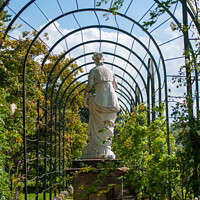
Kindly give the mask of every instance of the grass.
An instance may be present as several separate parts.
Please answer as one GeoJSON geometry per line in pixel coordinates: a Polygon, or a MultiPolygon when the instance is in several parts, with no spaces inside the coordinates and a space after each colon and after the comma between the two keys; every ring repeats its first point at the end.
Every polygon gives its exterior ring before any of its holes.
{"type": "MultiPolygon", "coordinates": [[[[28,194],[28,200],[34,200],[35,198],[35,193],[32,193],[28,194]]],[[[38,200],[43,200],[43,194],[39,194],[38,196],[38,200]]],[[[24,198],[24,194],[20,194],[22,195],[19,195],[19,199],[22,200],[26,199],[24,198]]],[[[74,197],[70,196],[65,199],[66,200],[73,200],[73,198],[74,197]]],[[[46,193],[46,199],[48,200],[50,195],[49,193],[46,193]]]]}

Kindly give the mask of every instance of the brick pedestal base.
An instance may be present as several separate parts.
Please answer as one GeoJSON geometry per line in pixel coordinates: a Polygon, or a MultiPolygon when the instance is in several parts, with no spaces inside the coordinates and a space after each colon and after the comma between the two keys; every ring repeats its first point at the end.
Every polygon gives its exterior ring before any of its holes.
{"type": "Polygon", "coordinates": [[[125,173],[126,173],[127,169],[125,168],[119,168],[115,171],[111,170],[105,175],[98,175],[104,170],[103,168],[94,170],[87,172],[81,171],[81,168],[77,168],[79,164],[88,164],[88,162],[94,167],[97,163],[101,162],[116,162],[116,160],[107,160],[109,161],[97,159],[93,160],[89,159],[91,160],[83,160],[75,161],[74,165],[76,170],[78,171],[74,177],[74,185],[73,183],[74,191],[74,200],[118,200],[122,199],[123,193],[123,183],[122,179],[119,180],[118,178],[125,173]],[[98,195],[99,191],[102,194],[98,195]]]}

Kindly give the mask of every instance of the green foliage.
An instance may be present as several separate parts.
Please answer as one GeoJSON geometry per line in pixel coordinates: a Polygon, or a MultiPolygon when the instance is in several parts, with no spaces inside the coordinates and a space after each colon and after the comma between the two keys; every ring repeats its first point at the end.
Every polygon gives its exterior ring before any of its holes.
{"type": "Polygon", "coordinates": [[[174,4],[178,2],[178,0],[164,0],[166,1],[162,1],[158,4],[157,5],[155,9],[150,11],[150,17],[147,21],[143,22],[143,26],[146,30],[147,29],[151,26],[157,22],[158,18],[162,15],[174,4]]]}
{"type": "MultiPolygon", "coordinates": [[[[187,86],[187,93],[184,93],[185,99],[184,103],[177,103],[176,107],[173,108],[174,123],[172,124],[173,136],[170,136],[171,151],[173,155],[168,155],[166,151],[166,130],[160,130],[160,126],[156,127],[157,118],[147,129],[145,123],[142,123],[142,129],[140,123],[136,123],[137,114],[132,120],[131,117],[133,113],[129,116],[125,116],[126,122],[121,124],[117,141],[117,147],[114,147],[121,158],[127,162],[131,162],[132,166],[136,166],[135,170],[131,168],[127,180],[132,180],[131,184],[133,184],[132,188],[138,188],[139,191],[143,191],[143,195],[148,193],[151,197],[159,198],[162,199],[168,193],[167,188],[167,180],[171,181],[172,191],[172,195],[174,199],[195,199],[195,197],[200,196],[200,189],[199,185],[200,178],[199,174],[200,166],[200,125],[199,118],[200,114],[197,109],[196,117],[193,112],[193,108],[194,100],[192,92],[194,83],[198,84],[198,79],[200,71],[199,54],[200,49],[199,34],[199,13],[198,0],[191,1],[189,0],[187,4],[194,17],[194,21],[192,21],[188,24],[176,24],[173,22],[170,24],[172,31],[180,31],[185,35],[185,39],[188,40],[187,33],[188,32],[191,38],[194,37],[194,44],[192,49],[188,42],[184,51],[184,55],[186,59],[185,65],[181,66],[179,71],[179,75],[172,78],[173,84],[177,83],[176,87],[178,88],[187,86]],[[162,166],[163,178],[160,174],[161,170],[160,166],[162,166]],[[138,161],[143,161],[141,166],[139,165],[138,161]],[[138,138],[137,133],[141,134],[141,138],[138,138]],[[156,129],[159,134],[158,135],[154,134],[156,129]],[[157,148],[162,150],[157,153],[157,148]],[[146,158],[141,156],[147,154],[146,158]],[[157,184],[162,183],[163,187],[157,184]],[[134,141],[138,139],[138,143],[134,141]],[[149,144],[149,150],[147,147],[149,144]]],[[[166,0],[164,1],[160,1],[155,8],[149,12],[150,16],[148,20],[143,22],[143,28],[146,30],[157,22],[158,18],[169,10],[172,5],[177,3],[177,0],[166,0]]],[[[115,14],[123,4],[123,1],[115,1],[111,7],[110,11],[115,14]],[[117,3],[119,7],[113,5],[117,3]]],[[[104,3],[108,3],[108,1],[101,0],[97,6],[100,6],[104,3]]],[[[105,14],[106,20],[109,19],[108,14],[105,14]]],[[[194,93],[194,96],[198,97],[199,94],[194,93]]],[[[139,110],[138,117],[140,114],[140,108],[139,110]]]]}
{"type": "Polygon", "coordinates": [[[9,189],[8,184],[9,186],[9,178],[8,173],[5,168],[6,168],[6,164],[5,160],[7,157],[6,152],[11,149],[10,148],[8,144],[8,136],[4,133],[8,130],[5,129],[5,120],[8,114],[8,109],[6,105],[6,96],[5,92],[3,88],[0,88],[0,93],[3,94],[3,98],[0,98],[0,145],[0,150],[1,154],[0,159],[0,196],[8,197],[7,196],[7,192],[9,189]]]}
{"type": "MultiPolygon", "coordinates": [[[[155,9],[150,11],[150,18],[148,20],[143,22],[143,25],[144,29],[147,29],[154,24],[155,24],[159,17],[165,13],[172,5],[178,2],[178,0],[164,0],[166,1],[162,1],[158,4],[157,5],[155,9]]],[[[123,6],[124,2],[124,0],[115,0],[112,4],[109,10],[112,14],[116,15],[118,10],[123,6]]],[[[104,4],[106,4],[110,1],[108,0],[101,0],[96,3],[96,6],[99,7],[103,5],[104,4]]],[[[103,15],[108,21],[109,17],[109,13],[106,13],[103,15]]]]}
{"type": "MultiPolygon", "coordinates": [[[[129,168],[128,172],[122,177],[127,188],[139,199],[146,199],[150,197],[154,199],[167,199],[169,194],[169,181],[171,186],[172,198],[175,199],[193,199],[197,196],[195,192],[198,191],[199,169],[200,169],[199,160],[199,155],[200,128],[197,121],[189,121],[188,116],[187,105],[184,104],[174,108],[174,118],[175,122],[171,128],[172,132],[169,136],[170,147],[168,147],[168,143],[167,128],[165,118],[162,114],[164,110],[163,104],[153,110],[158,117],[147,126],[147,107],[141,104],[130,113],[122,116],[119,124],[116,124],[116,128],[118,133],[113,144],[113,149],[117,157],[121,162],[117,165],[100,165],[95,168],[88,166],[83,166],[83,172],[92,171],[98,173],[98,179],[86,188],[81,188],[85,191],[84,196],[94,192],[98,192],[96,186],[102,183],[103,179],[110,171],[122,166],[125,166],[129,168]],[[102,169],[99,173],[98,169],[102,169]]],[[[108,192],[110,188],[108,186],[106,192],[108,192]]]]}
{"type": "MultiPolygon", "coordinates": [[[[166,199],[168,195],[169,181],[171,181],[173,199],[194,199],[199,194],[200,166],[200,127],[198,119],[188,117],[188,103],[194,103],[188,96],[188,101],[181,104],[177,104],[173,111],[174,121],[172,128],[173,132],[170,136],[170,156],[168,153],[166,125],[163,115],[157,118],[147,127],[147,109],[143,104],[133,110],[133,112],[124,116],[120,116],[119,124],[115,125],[118,133],[113,148],[118,158],[122,159],[122,164],[130,168],[124,178],[126,186],[140,199],[150,197],[154,199],[166,199]]],[[[21,152],[23,152],[22,101],[22,68],[27,49],[32,42],[32,38],[36,35],[36,31],[30,32],[24,31],[18,42],[7,37],[3,44],[0,53],[0,142],[0,197],[11,198],[15,198],[22,189],[23,174],[21,165],[18,164],[21,159],[21,152]]],[[[47,109],[50,110],[50,101],[45,102],[45,91],[46,83],[49,79],[49,85],[48,92],[50,93],[53,88],[53,84],[57,76],[64,66],[68,64],[71,60],[67,58],[63,58],[55,68],[50,81],[48,76],[53,66],[60,57],[60,55],[49,55],[47,61],[42,70],[40,66],[39,55],[42,59],[49,53],[45,46],[40,40],[36,40],[33,46],[30,50],[26,65],[26,89],[27,133],[28,139],[34,139],[39,127],[42,139],[44,139],[44,128],[42,125],[45,119],[45,109],[39,110],[39,117],[40,125],[38,126],[31,122],[36,120],[37,112],[37,107],[35,102],[39,101],[43,109],[47,103],[47,109]],[[40,87],[36,84],[40,81],[40,87]]],[[[74,95],[70,96],[66,106],[69,108],[64,111],[65,117],[65,124],[66,130],[63,129],[65,145],[65,161],[70,164],[73,159],[80,157],[82,148],[87,138],[87,124],[82,123],[78,113],[84,113],[83,122],[87,122],[87,117],[85,111],[80,111],[78,105],[82,105],[83,96],[79,95],[78,91],[74,91],[74,95]]],[[[157,21],[158,17],[164,14],[171,5],[178,1],[173,0],[161,1],[155,9],[150,12],[150,19],[143,24],[145,29],[152,25],[157,21]]],[[[200,64],[196,62],[199,55],[199,38],[196,38],[196,51],[189,50],[184,52],[186,57],[190,55],[191,59],[187,61],[191,71],[199,74],[200,68],[200,64]]],[[[67,78],[57,97],[57,102],[60,103],[60,111],[64,108],[64,103],[67,99],[68,93],[62,98],[62,94],[80,71],[78,71],[67,78]]],[[[87,190],[88,193],[96,191],[96,185],[102,183],[102,179],[108,174],[110,169],[114,169],[117,167],[108,165],[104,170],[99,173],[98,178],[87,190]]],[[[54,90],[58,91],[60,84],[71,71],[77,67],[76,63],[72,63],[60,74],[60,81],[56,82],[54,90]]],[[[3,33],[5,30],[4,22],[8,21],[10,17],[5,10],[0,15],[0,37],[3,38],[3,33]]],[[[48,125],[52,123],[52,130],[55,131],[60,128],[59,118],[58,111],[53,123],[49,115],[47,119],[48,125]]],[[[115,0],[110,8],[110,12],[114,14],[123,6],[123,0],[115,0]]],[[[171,23],[172,30],[188,31],[192,27],[178,26],[171,23]]],[[[29,147],[28,157],[32,158],[36,157],[35,150],[37,145],[33,145],[29,147]]],[[[177,87],[185,86],[187,84],[186,79],[183,79],[174,77],[174,81],[178,83],[177,87]]],[[[33,163],[28,175],[29,178],[34,176],[36,172],[36,165],[33,163]]],[[[44,162],[39,162],[39,173],[43,173],[44,162]]],[[[102,0],[97,2],[97,6],[108,3],[110,0],[102,0]]],[[[180,75],[186,75],[183,70],[187,66],[182,66],[180,70],[180,75]]],[[[59,143],[59,138],[57,135],[52,141],[59,143]]],[[[28,186],[35,187],[35,181],[31,181],[28,186]]],[[[62,177],[58,177],[56,182],[65,181],[62,177]]],[[[80,82],[74,82],[70,88],[77,86],[80,82]]],[[[55,148],[52,153],[54,155],[60,148],[55,148]]],[[[44,148],[40,148],[40,153],[44,154],[44,148]]],[[[152,112],[163,112],[159,109],[156,109],[152,112]]],[[[106,20],[109,19],[109,14],[105,14],[106,20]]],[[[53,95],[53,102],[56,98],[56,92],[53,95]]],[[[112,188],[110,184],[105,192],[112,188]]],[[[48,36],[45,32],[44,36],[48,40],[48,36]]],[[[49,137],[52,132],[48,130],[49,137]]],[[[0,6],[4,3],[0,0],[0,6]]],[[[50,143],[50,136],[47,142],[50,143]]],[[[48,164],[47,162],[47,170],[49,170],[48,164]]]]}
{"type": "MultiPolygon", "coordinates": [[[[158,117],[147,126],[147,108],[143,105],[138,106],[140,107],[134,109],[132,113],[122,117],[125,119],[122,123],[117,125],[118,135],[113,145],[116,155],[123,161],[123,165],[129,167],[130,169],[124,178],[125,183],[132,193],[136,195],[140,199],[146,198],[150,197],[154,199],[164,199],[168,198],[169,190],[169,180],[171,184],[172,194],[172,199],[190,199],[198,196],[199,184],[200,155],[199,151],[200,137],[200,124],[195,120],[189,120],[187,103],[183,104],[179,104],[173,109],[174,123],[171,127],[173,131],[169,136],[170,146],[169,152],[168,153],[167,138],[167,133],[165,120],[163,116],[158,117]]],[[[163,112],[163,107],[159,108],[155,108],[153,112],[163,112]]]]}
{"type": "MultiPolygon", "coordinates": [[[[118,10],[123,6],[124,0],[115,0],[110,7],[109,12],[111,13],[106,13],[103,15],[105,18],[105,20],[109,20],[109,14],[112,13],[114,15],[116,15],[118,10]]],[[[106,4],[110,1],[108,0],[100,0],[102,1],[98,1],[96,4],[97,8],[98,7],[102,6],[102,4],[106,4]]]]}
{"type": "MultiPolygon", "coordinates": [[[[129,167],[130,169],[125,177],[125,181],[128,187],[134,195],[135,194],[139,198],[147,198],[150,196],[154,199],[165,199],[167,195],[168,185],[168,168],[171,156],[168,155],[167,148],[167,139],[166,124],[163,116],[156,118],[156,120],[151,123],[149,127],[147,125],[147,108],[143,105],[136,107],[131,114],[127,114],[123,123],[119,124],[117,128],[119,132],[115,143],[113,144],[113,148],[118,158],[123,159],[124,165],[129,167]]],[[[152,112],[163,112],[159,109],[156,109],[152,112]]]]}
{"type": "Polygon", "coordinates": [[[199,150],[200,142],[200,125],[198,121],[194,119],[189,119],[188,111],[188,107],[185,101],[184,103],[178,103],[173,109],[174,122],[172,126],[173,130],[173,134],[176,139],[176,161],[174,164],[174,171],[178,174],[174,179],[177,185],[176,187],[179,188],[179,193],[176,195],[179,195],[179,198],[184,199],[191,198],[194,194],[196,198],[199,194],[199,182],[200,178],[199,174],[200,166],[200,148],[199,150]]]}
{"type": "MultiPolygon", "coordinates": [[[[110,12],[112,12],[113,14],[117,14],[115,12],[121,8],[123,6],[124,0],[115,0],[112,4],[111,9],[110,7],[110,12]]],[[[108,0],[100,0],[102,1],[98,1],[96,4],[96,6],[99,6],[97,7],[102,6],[102,4],[106,4],[110,1],[108,0]]]]}
{"type": "MultiPolygon", "coordinates": [[[[173,107],[173,111],[172,115],[174,119],[172,126],[174,136],[176,139],[176,156],[177,160],[173,163],[174,173],[178,176],[174,177],[172,174],[177,190],[176,197],[182,199],[194,198],[200,195],[200,189],[199,185],[200,178],[199,174],[200,166],[200,132],[199,111],[197,111],[196,116],[193,112],[193,108],[194,100],[191,88],[192,88],[195,82],[198,82],[198,78],[200,71],[198,60],[200,47],[199,39],[199,35],[192,21],[190,24],[177,26],[173,23],[171,23],[171,27],[173,31],[177,30],[187,34],[186,31],[193,37],[195,42],[193,48],[189,47],[185,49],[184,54],[186,60],[185,65],[181,66],[179,71],[179,75],[173,77],[173,83],[178,88],[187,86],[187,91],[184,95],[185,99],[183,102],[177,103],[175,107],[173,107]],[[195,37],[196,32],[197,36],[195,37]]],[[[197,14],[193,9],[193,13],[198,19],[198,7],[196,7],[197,14]]],[[[191,7],[191,3],[196,4],[198,1],[189,1],[191,7]]],[[[200,94],[194,93],[195,97],[200,94]]],[[[197,20],[198,24],[200,22],[197,20]]]]}
{"type": "Polygon", "coordinates": [[[108,193],[111,189],[115,188],[115,189],[119,187],[119,184],[113,183],[107,184],[108,180],[107,179],[109,176],[109,182],[111,177],[113,180],[117,180],[122,178],[120,177],[118,177],[117,172],[116,174],[118,165],[111,161],[106,161],[102,160],[95,166],[96,167],[85,164],[85,166],[83,163],[81,171],[75,173],[74,176],[76,176],[82,173],[92,173],[93,176],[96,176],[95,180],[88,185],[82,185],[79,187],[80,195],[81,196],[87,198],[91,194],[96,193],[96,195],[100,197],[103,193],[104,194],[108,193]],[[105,185],[105,181],[106,183],[106,188],[105,185]]]}
{"type": "MultiPolygon", "coordinates": [[[[7,11],[3,10],[0,14],[0,18],[2,22],[5,22],[10,21],[11,14],[10,16],[9,14],[8,16],[7,11]]],[[[0,0],[0,8],[4,3],[4,1],[2,0],[0,0]]],[[[0,24],[0,25],[4,25],[2,24],[4,23],[0,24]]],[[[0,21],[0,23],[1,23],[1,22],[0,21]]]]}
{"type": "MultiPolygon", "coordinates": [[[[0,155],[0,196],[7,198],[15,198],[17,193],[19,198],[23,185],[23,168],[19,169],[18,164],[19,160],[23,160],[23,122],[22,118],[23,114],[22,83],[22,79],[24,60],[28,48],[32,42],[32,38],[36,35],[36,31],[30,32],[24,31],[18,41],[7,37],[2,46],[0,52],[0,114],[0,155]]],[[[63,67],[67,65],[71,60],[64,57],[56,66],[53,72],[50,81],[48,78],[52,68],[61,55],[49,55],[45,64],[42,70],[40,61],[49,53],[44,43],[39,40],[36,40],[29,52],[26,64],[26,132],[28,140],[35,140],[39,128],[40,131],[40,140],[45,141],[45,126],[42,125],[45,123],[45,104],[49,111],[51,107],[50,96],[48,96],[49,100],[45,101],[45,89],[47,81],[49,80],[49,86],[48,91],[50,95],[53,88],[53,83],[63,67]],[[39,117],[39,127],[35,122],[38,116],[37,102],[40,102],[39,117]]],[[[63,162],[70,164],[73,159],[80,157],[82,148],[86,141],[87,135],[87,125],[81,122],[78,112],[79,105],[81,106],[84,97],[76,90],[68,99],[65,111],[65,124],[66,130],[62,131],[65,134],[61,142],[59,136],[52,135],[54,140],[50,141],[51,130],[48,128],[47,135],[48,135],[47,142],[52,142],[58,144],[52,151],[52,159],[55,159],[60,149],[59,142],[61,147],[65,142],[65,156],[63,162]]],[[[74,69],[78,67],[75,63],[71,63],[61,74],[54,87],[53,102],[54,103],[57,95],[57,105],[61,104],[60,109],[57,109],[57,119],[52,122],[49,114],[47,118],[47,125],[53,124],[50,129],[58,131],[63,120],[59,121],[59,111],[64,109],[64,103],[67,99],[67,97],[71,91],[70,89],[80,84],[76,80],[62,98],[62,95],[68,86],[75,78],[81,69],[70,75],[68,79],[63,84],[58,95],[57,94],[60,84],[69,73],[74,69]]],[[[41,143],[39,155],[39,175],[41,176],[44,172],[44,162],[41,156],[45,153],[44,145],[41,143]]],[[[36,143],[31,143],[31,145],[27,145],[27,155],[29,159],[36,158],[36,143]]],[[[29,180],[36,176],[36,161],[28,163],[30,169],[28,175],[29,180]]],[[[36,180],[28,182],[28,187],[35,188],[36,180]]],[[[64,177],[57,177],[56,182],[65,181],[64,177]]],[[[1,31],[5,31],[4,21],[0,26],[1,31]]],[[[1,19],[5,21],[8,17],[5,12],[1,19]]],[[[50,161],[47,161],[47,170],[49,170],[50,161]]],[[[50,152],[47,148],[47,157],[50,157],[50,152]]],[[[3,38],[3,33],[0,31],[0,37],[3,38]]],[[[59,170],[58,161],[55,167],[59,170]]],[[[41,181],[38,187],[42,186],[41,181]]],[[[45,33],[44,37],[49,37],[45,33]]],[[[83,89],[84,85],[79,88],[83,89]]],[[[63,155],[63,150],[61,156],[63,155]]]]}

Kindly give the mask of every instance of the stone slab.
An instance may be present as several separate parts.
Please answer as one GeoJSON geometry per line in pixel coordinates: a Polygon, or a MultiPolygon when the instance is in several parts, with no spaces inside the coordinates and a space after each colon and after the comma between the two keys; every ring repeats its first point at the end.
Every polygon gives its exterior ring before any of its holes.
{"type": "Polygon", "coordinates": [[[98,163],[105,164],[109,162],[111,162],[115,164],[117,164],[121,161],[117,159],[112,160],[106,159],[81,159],[79,160],[73,160],[73,168],[78,168],[82,167],[83,164],[86,165],[94,167],[96,167],[98,163]]]}

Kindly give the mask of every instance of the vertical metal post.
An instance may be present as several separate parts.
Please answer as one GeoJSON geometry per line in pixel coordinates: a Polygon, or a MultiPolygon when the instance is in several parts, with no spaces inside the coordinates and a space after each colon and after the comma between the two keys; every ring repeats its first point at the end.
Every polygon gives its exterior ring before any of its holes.
{"type": "Polygon", "coordinates": [[[191,70],[189,60],[190,62],[190,54],[189,49],[190,51],[189,44],[188,27],[187,7],[187,0],[182,0],[182,5],[183,23],[183,32],[184,40],[185,58],[186,73],[187,91],[187,104],[188,108],[189,120],[193,120],[193,105],[192,94],[191,77],[191,70]]]}
{"type": "Polygon", "coordinates": [[[53,122],[52,124],[53,116],[53,99],[51,97],[51,104],[50,115],[51,113],[50,122],[50,182],[49,189],[50,187],[49,191],[50,195],[50,199],[52,199],[52,166],[53,168],[52,164],[53,162],[52,155],[53,157],[52,150],[53,146],[52,142],[53,144],[53,138],[52,140],[53,134],[53,122]]]}
{"type": "Polygon", "coordinates": [[[195,74],[196,88],[196,106],[197,120],[198,125],[199,124],[200,118],[199,103],[199,87],[198,74],[197,70],[195,70],[195,74]]]}
{"type": "MultiPolygon", "coordinates": [[[[192,91],[191,76],[190,57],[190,51],[189,53],[190,48],[188,32],[188,18],[187,13],[188,15],[187,4],[187,0],[182,0],[183,18],[183,29],[184,39],[185,57],[186,74],[187,92],[187,102],[189,119],[191,131],[194,130],[193,124],[194,120],[193,111],[193,106],[192,91]]],[[[194,169],[192,178],[198,183],[198,165],[197,167],[198,159],[198,150],[196,150],[194,161],[194,169]]],[[[194,193],[194,197],[195,197],[199,196],[199,188],[198,184],[193,184],[192,187],[194,193]]],[[[196,142],[193,134],[190,134],[190,139],[191,145],[195,145],[191,148],[197,148],[195,144],[196,142]]]]}
{"type": "MultiPolygon", "coordinates": [[[[150,105],[150,86],[151,74],[148,73],[147,76],[147,125],[150,126],[150,119],[151,121],[150,112],[150,108],[151,110],[150,105]]],[[[149,141],[149,151],[151,155],[151,140],[150,135],[148,139],[149,141]]],[[[150,72],[150,59],[149,57],[148,64],[148,69],[150,72]]]]}
{"type": "Polygon", "coordinates": [[[24,141],[24,174],[25,178],[24,183],[25,199],[26,200],[27,200],[28,189],[27,186],[27,151],[26,146],[27,148],[26,141],[26,85],[25,87],[26,79],[26,75],[25,77],[26,70],[25,65],[24,63],[23,74],[23,131],[24,139],[23,137],[24,141]]]}
{"type": "Polygon", "coordinates": [[[47,178],[47,108],[48,110],[47,104],[48,92],[46,88],[45,97],[45,142],[44,157],[44,187],[43,200],[46,200],[46,194],[47,180],[46,182],[47,178]]]}
{"type": "MultiPolygon", "coordinates": [[[[38,200],[39,186],[39,141],[40,125],[40,112],[39,114],[40,101],[38,97],[37,104],[37,111],[38,115],[37,120],[37,136],[36,140],[37,138],[36,155],[37,158],[36,171],[37,176],[36,181],[36,200],[38,200]]],[[[39,91],[40,89],[40,84],[38,81],[37,88],[39,91]]]]}
{"type": "MultiPolygon", "coordinates": [[[[54,106],[55,120],[55,130],[54,128],[55,132],[55,138],[54,136],[55,140],[54,143],[55,141],[55,147],[54,152],[55,150],[54,154],[55,158],[54,169],[55,175],[54,180],[55,178],[55,185],[57,182],[57,172],[56,174],[57,170],[56,167],[57,169],[57,105],[54,106]]],[[[54,196],[56,196],[56,190],[55,188],[54,196]]]]}
{"type": "Polygon", "coordinates": [[[140,94],[138,86],[136,85],[135,89],[135,93],[136,105],[137,107],[140,103],[140,94]]]}
{"type": "Polygon", "coordinates": [[[153,62],[151,58],[149,58],[148,66],[149,70],[151,73],[151,90],[152,104],[152,121],[156,120],[155,119],[155,113],[153,109],[154,109],[155,105],[155,90],[154,75],[154,67],[153,62]]]}
{"type": "MultiPolygon", "coordinates": [[[[168,100],[168,94],[167,81],[167,77],[165,72],[165,99],[166,113],[166,117],[167,133],[167,141],[168,155],[170,155],[170,138],[169,134],[170,136],[169,123],[169,115],[168,100]]],[[[168,198],[169,200],[173,199],[172,198],[171,181],[171,167],[169,164],[168,169],[168,173],[169,177],[168,175],[169,182],[168,193],[169,191],[168,198]]]]}
{"type": "MultiPolygon", "coordinates": [[[[63,169],[63,181],[64,179],[65,173],[65,109],[63,112],[63,123],[62,121],[63,125],[63,164],[62,162],[63,166],[61,167],[63,167],[62,171],[63,169]]],[[[63,191],[65,189],[64,186],[64,181],[63,182],[63,191]]]]}
{"type": "MultiPolygon", "coordinates": [[[[61,116],[60,107],[59,108],[59,177],[61,177],[61,122],[62,124],[61,120],[61,116]]],[[[61,191],[61,185],[59,181],[59,194],[61,191]]]]}
{"type": "MultiPolygon", "coordinates": [[[[150,123],[150,75],[148,72],[147,77],[147,124],[149,127],[150,123]]],[[[150,59],[149,57],[148,64],[148,70],[150,68],[149,63],[150,65],[150,59]]],[[[150,148],[150,144],[149,142],[149,146],[150,148]]]]}

